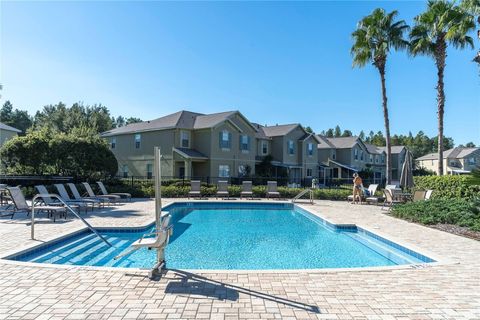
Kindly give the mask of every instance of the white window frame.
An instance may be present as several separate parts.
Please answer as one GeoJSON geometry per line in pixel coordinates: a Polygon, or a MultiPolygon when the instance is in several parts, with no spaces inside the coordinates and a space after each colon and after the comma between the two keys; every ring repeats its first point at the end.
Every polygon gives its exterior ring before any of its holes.
{"type": "Polygon", "coordinates": [[[135,134],[134,139],[135,150],[136,149],[140,149],[141,147],[141,134],[137,133],[139,134],[135,134]]]}
{"type": "Polygon", "coordinates": [[[369,158],[370,162],[373,163],[373,158],[375,157],[371,154],[370,153],[369,158]]]}
{"type": "Polygon", "coordinates": [[[185,148],[190,148],[190,132],[189,132],[185,130],[181,130],[180,133],[180,147],[185,148]],[[183,143],[186,139],[187,143],[187,146],[184,146],[183,143]]]}
{"type": "Polygon", "coordinates": [[[151,179],[153,176],[153,164],[149,163],[146,166],[147,178],[151,179]]]}
{"type": "Polygon", "coordinates": [[[127,164],[125,164],[122,166],[122,170],[123,176],[124,178],[128,178],[129,169],[127,164]]]}
{"type": "Polygon", "coordinates": [[[227,130],[222,130],[221,133],[221,149],[224,150],[230,150],[231,146],[230,136],[230,132],[227,130]],[[225,143],[230,146],[227,146],[229,147],[224,146],[224,142],[225,143]],[[225,139],[226,136],[226,141],[225,139]]]}
{"type": "Polygon", "coordinates": [[[245,153],[249,152],[250,148],[250,140],[248,135],[240,135],[240,150],[244,153],[245,153]],[[246,142],[243,140],[246,139],[246,142]],[[246,148],[243,147],[246,146],[246,148]]]}
{"type": "Polygon", "coordinates": [[[354,160],[358,160],[358,149],[356,148],[354,148],[354,160]]]}
{"type": "Polygon", "coordinates": [[[228,165],[219,165],[219,169],[218,173],[219,177],[224,178],[229,178],[230,176],[230,166],[228,165]]]}
{"type": "Polygon", "coordinates": [[[262,155],[267,155],[268,153],[268,142],[264,140],[262,140],[261,147],[261,151],[262,155]]]}
{"type": "Polygon", "coordinates": [[[111,150],[112,149],[116,149],[116,137],[112,137],[110,143],[111,150]]]}
{"type": "Polygon", "coordinates": [[[309,168],[307,168],[306,171],[306,176],[308,177],[312,177],[313,175],[313,169],[309,168]]]}
{"type": "Polygon", "coordinates": [[[362,150],[360,150],[360,160],[363,161],[364,159],[364,151],[362,150]]]}
{"type": "Polygon", "coordinates": [[[332,153],[332,159],[335,160],[336,160],[336,153],[335,149],[332,153]]]}
{"type": "Polygon", "coordinates": [[[307,145],[307,154],[310,158],[311,156],[312,158],[314,151],[313,143],[309,142],[307,145]]]}
{"type": "Polygon", "coordinates": [[[476,161],[475,157],[469,157],[468,164],[473,165],[477,162],[476,161]]]}
{"type": "Polygon", "coordinates": [[[295,151],[294,142],[293,140],[288,140],[287,143],[287,151],[289,155],[295,155],[295,151]]]}

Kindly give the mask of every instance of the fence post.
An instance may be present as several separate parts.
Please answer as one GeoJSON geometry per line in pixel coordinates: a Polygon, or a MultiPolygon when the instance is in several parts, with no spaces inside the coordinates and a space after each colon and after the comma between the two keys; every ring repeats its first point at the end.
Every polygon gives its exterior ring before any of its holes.
{"type": "Polygon", "coordinates": [[[131,178],[131,187],[133,190],[134,179],[133,175],[131,178]]]}

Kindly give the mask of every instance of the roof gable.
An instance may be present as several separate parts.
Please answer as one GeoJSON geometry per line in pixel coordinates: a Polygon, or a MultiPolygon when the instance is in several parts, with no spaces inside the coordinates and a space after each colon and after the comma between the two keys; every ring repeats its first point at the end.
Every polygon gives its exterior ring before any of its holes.
{"type": "Polygon", "coordinates": [[[8,131],[16,132],[17,133],[21,133],[22,131],[20,130],[5,124],[0,122],[0,129],[8,131]]]}

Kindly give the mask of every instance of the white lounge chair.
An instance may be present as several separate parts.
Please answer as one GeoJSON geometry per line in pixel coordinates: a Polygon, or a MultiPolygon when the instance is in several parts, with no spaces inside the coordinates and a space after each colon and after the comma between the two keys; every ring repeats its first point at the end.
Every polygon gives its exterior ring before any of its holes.
{"type": "MultiPolygon", "coordinates": [[[[42,196],[41,198],[43,203],[46,205],[53,206],[59,206],[63,205],[61,202],[48,196],[42,196]]],[[[79,213],[81,208],[84,208],[86,213],[88,208],[85,204],[83,204],[67,200],[60,196],[70,207],[75,208],[79,213]]],[[[35,187],[37,190],[39,194],[46,195],[50,193],[46,188],[44,185],[36,185],[35,187]]]]}
{"type": "Polygon", "coordinates": [[[108,199],[104,198],[92,197],[82,197],[79,192],[74,183],[67,183],[67,184],[69,187],[75,200],[86,200],[94,202],[98,204],[100,205],[98,206],[104,206],[107,201],[108,203],[108,199]]]}
{"type": "Polygon", "coordinates": [[[242,185],[241,197],[249,197],[253,198],[252,183],[252,181],[244,181],[243,180],[242,185]]]}
{"type": "Polygon", "coordinates": [[[216,194],[217,198],[220,197],[227,197],[228,199],[229,195],[228,186],[228,182],[226,181],[218,181],[217,190],[216,194]]]}
{"type": "Polygon", "coordinates": [[[83,182],[82,184],[87,192],[87,193],[90,198],[107,199],[108,202],[110,203],[117,202],[120,200],[120,196],[116,195],[96,195],[88,182],[83,182]]]}
{"type": "Polygon", "coordinates": [[[200,197],[201,195],[201,182],[196,180],[192,180],[190,183],[191,187],[191,189],[188,194],[188,197],[200,197]]]}
{"type": "Polygon", "coordinates": [[[107,196],[110,195],[116,195],[122,197],[120,198],[125,198],[130,201],[131,199],[131,194],[129,193],[109,193],[103,183],[104,182],[98,181],[97,182],[97,183],[103,195],[107,196]]]}
{"type": "MultiPolygon", "coordinates": [[[[368,204],[368,202],[373,202],[377,201],[378,203],[378,197],[375,197],[375,194],[378,187],[378,184],[370,184],[368,188],[368,196],[362,195],[360,201],[361,201],[365,200],[368,204]]],[[[353,195],[349,195],[347,199],[348,201],[352,202],[353,200],[353,195]]]]}
{"type": "Polygon", "coordinates": [[[277,182],[275,181],[268,181],[267,184],[267,198],[275,197],[278,198],[280,197],[280,194],[277,189],[277,182]]]}
{"type": "MultiPolygon", "coordinates": [[[[32,206],[28,205],[22,191],[19,187],[7,187],[7,189],[10,194],[14,207],[13,213],[20,212],[26,212],[28,216],[32,210],[32,206]]],[[[55,223],[56,215],[62,216],[66,219],[67,214],[67,210],[64,206],[52,205],[35,205],[34,208],[35,212],[40,212],[42,211],[47,212],[49,217],[53,217],[55,223]]]]}
{"type": "Polygon", "coordinates": [[[433,193],[433,190],[430,189],[426,191],[425,196],[425,200],[430,200],[433,193]]]}
{"type": "Polygon", "coordinates": [[[93,210],[95,206],[95,204],[100,204],[100,202],[93,199],[72,199],[68,193],[64,185],[62,184],[54,184],[55,188],[57,189],[58,193],[62,199],[63,200],[68,203],[70,202],[76,204],[78,204],[82,206],[87,208],[89,207],[93,210]]]}

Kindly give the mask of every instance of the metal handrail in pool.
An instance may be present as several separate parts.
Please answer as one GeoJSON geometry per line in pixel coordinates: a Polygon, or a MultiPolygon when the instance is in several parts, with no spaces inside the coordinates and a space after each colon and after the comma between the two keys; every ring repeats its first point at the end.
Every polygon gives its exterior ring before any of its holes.
{"type": "Polygon", "coordinates": [[[34,240],[34,235],[35,213],[35,209],[36,199],[46,197],[55,198],[61,202],[65,207],[67,209],[83,222],[91,231],[110,247],[114,246],[108,242],[105,238],[82,217],[69,205],[58,195],[56,194],[38,194],[33,197],[32,201],[31,222],[31,239],[34,240]]]}

